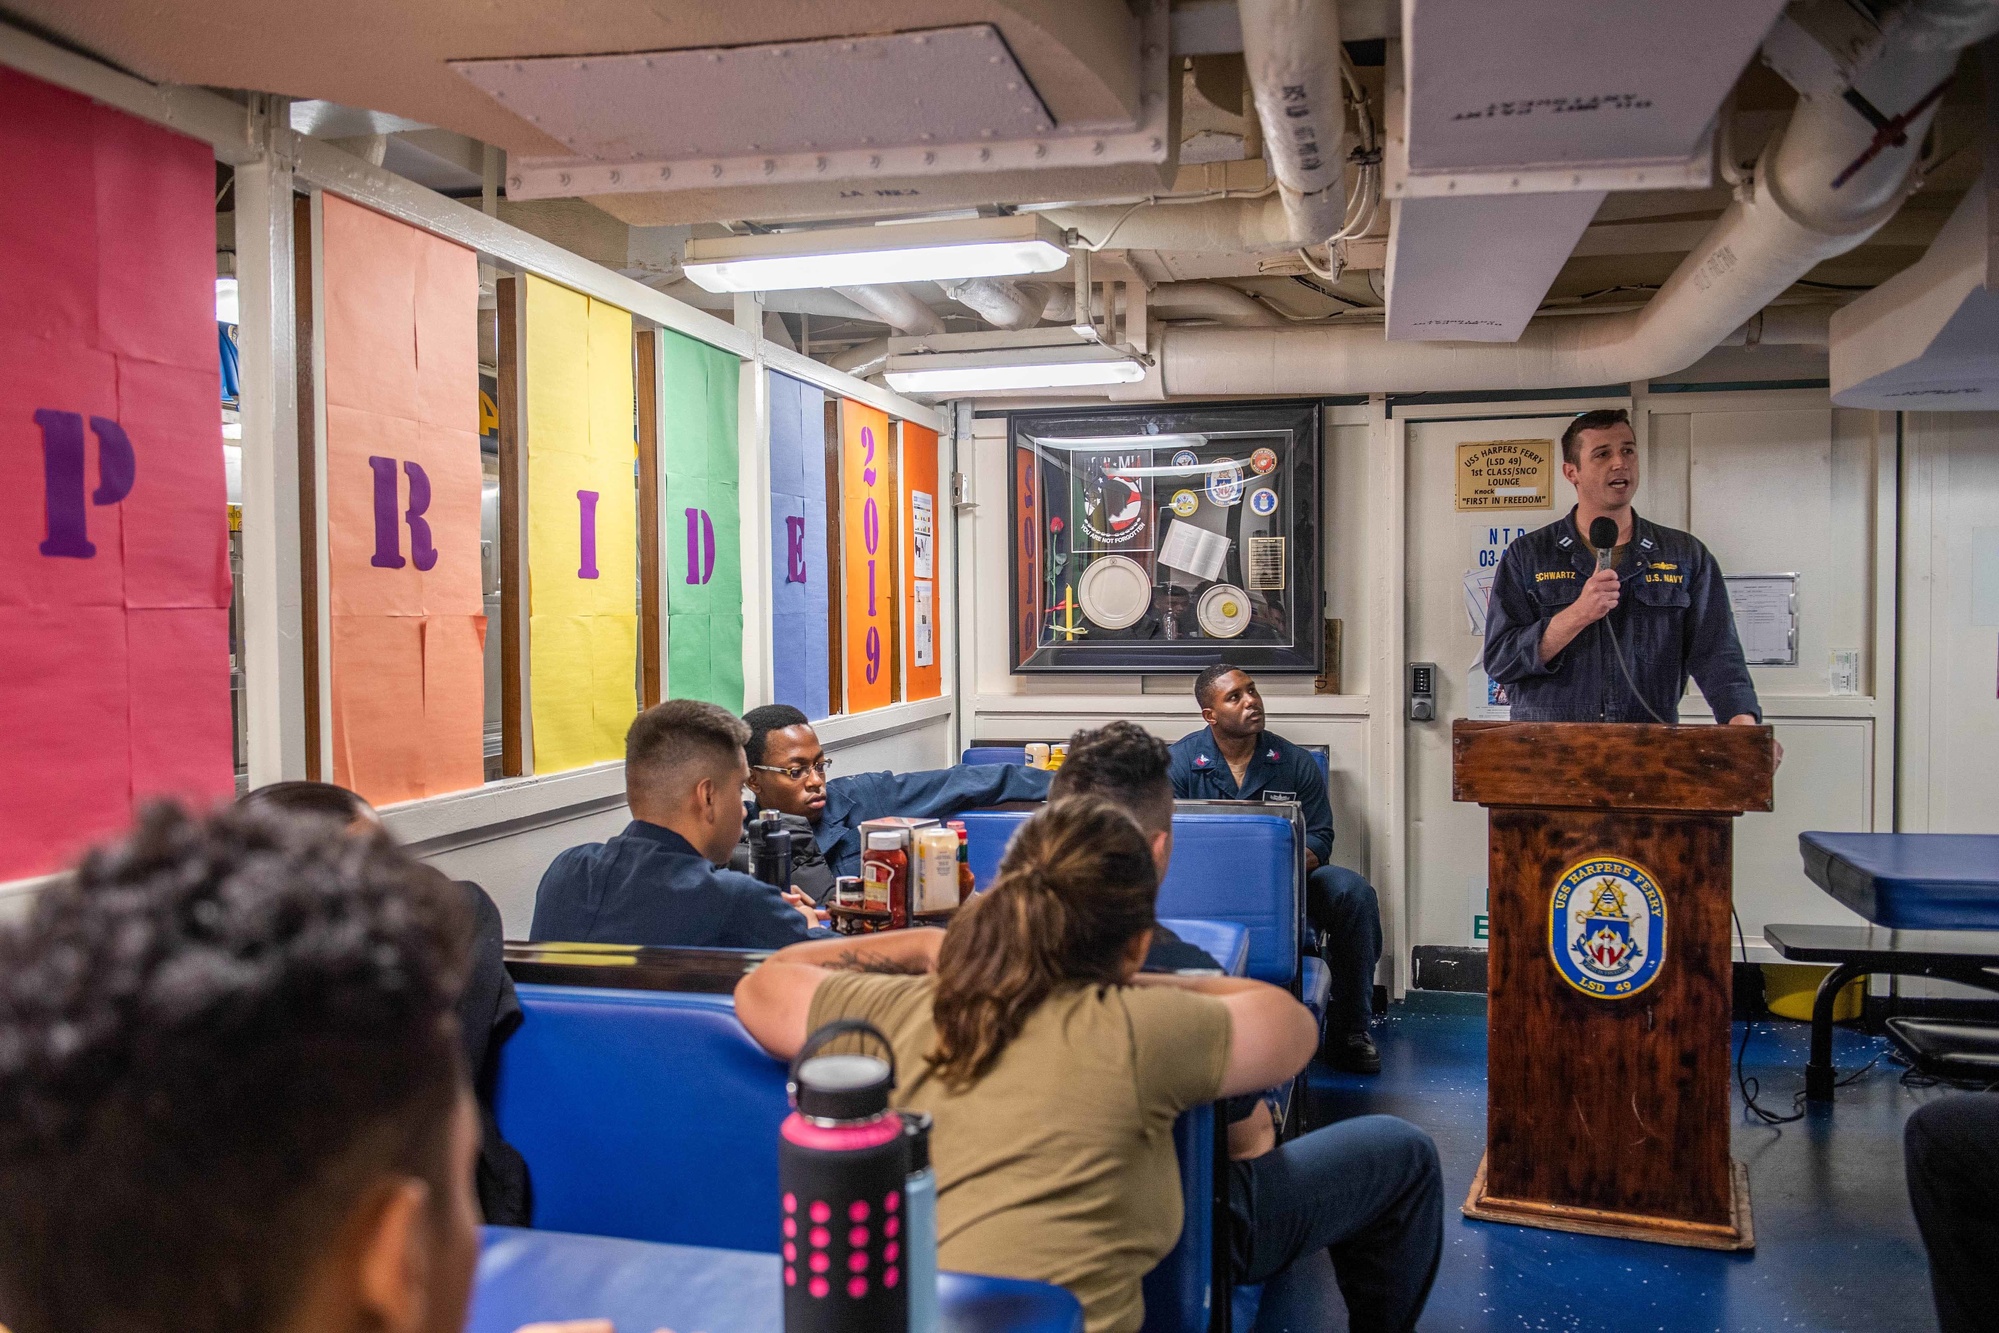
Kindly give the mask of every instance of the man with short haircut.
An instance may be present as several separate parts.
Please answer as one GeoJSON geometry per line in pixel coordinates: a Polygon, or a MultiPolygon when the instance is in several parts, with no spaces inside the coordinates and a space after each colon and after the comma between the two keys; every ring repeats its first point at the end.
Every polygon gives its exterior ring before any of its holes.
{"type": "Polygon", "coordinates": [[[961,811],[1016,800],[1045,800],[1051,773],[1018,765],[955,765],[944,769],[911,773],[875,772],[828,779],[831,764],[807,716],[795,707],[774,703],[746,713],[749,784],[759,808],[804,820],[814,836],[794,879],[821,901],[834,876],[859,875],[862,852],[860,826],[866,820],[895,817],[947,820],[961,811]]]}
{"type": "MultiPolygon", "coordinates": [[[[1229,1239],[1233,1282],[1239,1285],[1267,1283],[1316,1249],[1328,1250],[1350,1311],[1395,1312],[1385,1327],[1414,1327],[1442,1257],[1442,1184],[1435,1144],[1422,1130],[1393,1116],[1371,1115],[1350,1118],[1279,1144],[1269,1099],[1245,1096],[1227,1102],[1229,1166],[1229,1239]]],[[[1163,880],[1171,858],[1174,787],[1169,775],[1175,752],[1135,723],[1121,721],[1075,733],[1050,793],[1051,802],[1091,794],[1119,804],[1151,838],[1155,863],[1163,880]]]]}
{"type": "Polygon", "coordinates": [[[749,728],[722,707],[695,700],[671,700],[639,714],[627,734],[626,786],[633,820],[617,837],[564,850],[549,866],[538,887],[530,934],[532,940],[663,946],[775,948],[807,938],[822,919],[801,896],[718,866],[726,864],[742,833],[742,789],[749,772],[743,749],[749,728]]]}
{"type": "Polygon", "coordinates": [[[1500,561],[1489,600],[1483,666],[1490,679],[1506,687],[1512,721],[1675,723],[1689,676],[1699,684],[1717,722],[1758,725],[1762,714],[1740,645],[1722,572],[1705,546],[1692,535],[1645,520],[1632,508],[1640,474],[1635,435],[1624,409],[1588,411],[1572,419],[1562,436],[1563,476],[1576,488],[1578,503],[1564,518],[1512,541],[1500,561]],[[1608,568],[1601,569],[1589,533],[1596,520],[1609,520],[1617,528],[1608,568]]]}
{"type": "Polygon", "coordinates": [[[1172,786],[1180,799],[1296,802],[1305,822],[1307,879],[1306,900],[1308,923],[1321,937],[1329,984],[1323,1057],[1348,1072],[1376,1074],[1381,1060],[1369,1032],[1375,972],[1381,955],[1382,937],[1377,894],[1360,873],[1330,863],[1334,826],[1325,777],[1309,753],[1265,729],[1265,710],[1254,678],[1239,668],[1223,662],[1203,670],[1195,680],[1194,693],[1206,726],[1172,745],[1172,786]]]}
{"type": "Polygon", "coordinates": [[[43,890],[26,922],[0,932],[0,1317],[17,1333],[459,1333],[479,1247],[472,1177],[480,1136],[452,1016],[470,926],[461,893],[377,835],[353,839],[329,824],[226,810],[204,821],[158,806],[125,843],[91,853],[74,877],[43,890]]]}

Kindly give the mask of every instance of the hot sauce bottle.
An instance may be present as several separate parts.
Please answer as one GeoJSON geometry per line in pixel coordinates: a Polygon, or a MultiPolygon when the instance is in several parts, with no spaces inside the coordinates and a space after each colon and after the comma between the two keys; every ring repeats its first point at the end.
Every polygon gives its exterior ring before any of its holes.
{"type": "Polygon", "coordinates": [[[958,900],[961,905],[971,897],[975,890],[975,881],[969,863],[968,831],[964,821],[949,821],[948,828],[956,834],[958,842],[957,860],[958,864],[958,900]]]}
{"type": "Polygon", "coordinates": [[[886,912],[889,916],[888,929],[900,929],[909,925],[909,858],[902,845],[902,835],[894,832],[870,833],[863,857],[864,906],[868,912],[886,912]]]}

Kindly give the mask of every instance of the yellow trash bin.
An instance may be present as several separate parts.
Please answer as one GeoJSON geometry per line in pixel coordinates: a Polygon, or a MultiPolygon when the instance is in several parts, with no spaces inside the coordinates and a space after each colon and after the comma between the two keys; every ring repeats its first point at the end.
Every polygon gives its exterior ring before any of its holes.
{"type": "MultiPolygon", "coordinates": [[[[1767,1007],[1776,1015],[1794,1020],[1809,1021],[1819,985],[1832,968],[1818,965],[1766,963],[1762,965],[1767,1007]]],[[[1843,1022],[1858,1018],[1862,1011],[1865,977],[1856,977],[1841,990],[1834,1004],[1834,1021],[1843,1022]]]]}

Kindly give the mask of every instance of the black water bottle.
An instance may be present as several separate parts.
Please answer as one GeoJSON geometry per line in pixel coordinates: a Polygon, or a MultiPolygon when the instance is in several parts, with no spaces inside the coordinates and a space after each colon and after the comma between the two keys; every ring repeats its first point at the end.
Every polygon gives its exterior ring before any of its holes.
{"type": "Polygon", "coordinates": [[[755,877],[782,890],[791,886],[794,851],[793,832],[784,825],[782,815],[776,811],[766,810],[760,812],[751,829],[750,844],[752,856],[752,872],[755,877]]]}
{"type": "Polygon", "coordinates": [[[892,1048],[880,1030],[862,1020],[838,1020],[812,1033],[791,1065],[790,1090],[794,1111],[781,1125],[779,1153],[785,1333],[904,1333],[909,1324],[904,1237],[909,1151],[902,1118],[888,1108],[895,1077],[892,1048]],[[851,1033],[872,1037],[888,1058],[864,1054],[817,1054],[831,1040],[851,1033]]]}

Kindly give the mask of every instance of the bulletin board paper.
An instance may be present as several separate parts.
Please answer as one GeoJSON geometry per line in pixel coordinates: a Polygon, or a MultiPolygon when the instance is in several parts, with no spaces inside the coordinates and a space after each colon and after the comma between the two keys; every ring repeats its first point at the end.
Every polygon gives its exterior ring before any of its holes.
{"type": "Polygon", "coordinates": [[[634,399],[631,316],[626,312],[529,274],[525,279],[530,692],[536,772],[550,773],[622,757],[625,733],[637,711],[637,573],[634,399]]]}
{"type": "Polygon", "coordinates": [[[0,793],[0,881],[48,872],[68,864],[88,843],[126,828],[139,801],[166,795],[199,805],[228,799],[234,788],[229,705],[227,532],[213,307],[213,155],[209,147],[7,69],[0,69],[0,167],[14,186],[0,203],[0,454],[0,793]]]}
{"type": "Polygon", "coordinates": [[[769,377],[772,510],[771,588],[774,701],[793,705],[814,719],[830,714],[829,591],[837,562],[829,559],[826,494],[825,399],[820,389],[772,372],[769,377]]]}
{"type": "Polygon", "coordinates": [[[480,786],[484,781],[484,693],[477,345],[478,267],[475,252],[330,194],[323,200],[321,241],[325,293],[326,431],[333,779],[380,805],[480,786]]]}
{"type": "Polygon", "coordinates": [[[883,707],[894,701],[893,682],[896,647],[894,605],[899,594],[895,578],[898,509],[886,413],[850,400],[840,400],[841,437],[844,645],[846,712],[855,713],[883,707]]]}
{"type": "Polygon", "coordinates": [[[935,496],[939,486],[938,433],[905,421],[899,425],[901,445],[901,486],[903,493],[902,571],[907,668],[903,699],[912,700],[935,698],[942,693],[941,668],[936,656],[934,626],[935,496]]]}
{"type": "Polygon", "coordinates": [[[740,542],[738,404],[741,363],[734,355],[664,329],[659,336],[663,385],[660,452],[665,478],[662,512],[666,545],[666,597],[668,617],[667,691],[674,698],[698,698],[739,713],[743,706],[742,611],[744,604],[740,542]]]}

